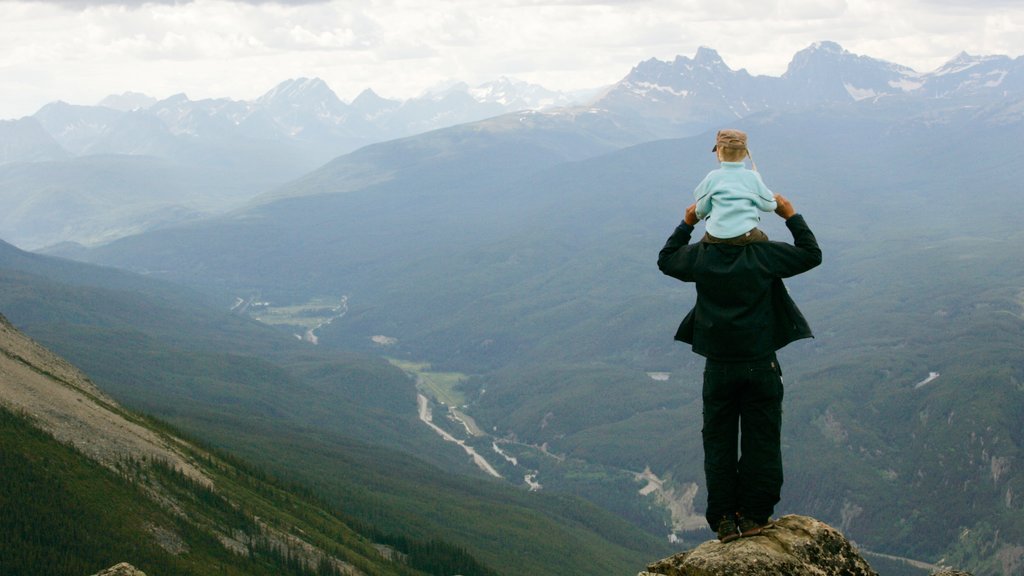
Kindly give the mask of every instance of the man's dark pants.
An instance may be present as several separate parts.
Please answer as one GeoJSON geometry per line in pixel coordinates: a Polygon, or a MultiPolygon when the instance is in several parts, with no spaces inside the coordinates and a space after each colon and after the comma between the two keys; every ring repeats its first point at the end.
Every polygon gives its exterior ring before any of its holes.
{"type": "Polygon", "coordinates": [[[730,362],[708,359],[705,366],[703,386],[703,438],[708,499],[706,518],[714,531],[723,516],[739,513],[756,521],[768,520],[780,498],[783,476],[781,453],[781,427],[783,388],[781,369],[773,353],[764,359],[746,362],[730,362]]]}

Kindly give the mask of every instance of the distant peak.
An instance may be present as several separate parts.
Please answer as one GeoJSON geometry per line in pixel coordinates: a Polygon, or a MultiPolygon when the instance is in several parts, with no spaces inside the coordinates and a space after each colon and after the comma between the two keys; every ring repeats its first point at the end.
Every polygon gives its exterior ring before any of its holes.
{"type": "Polygon", "coordinates": [[[186,93],[182,92],[180,93],[174,94],[166,98],[161,102],[166,103],[170,103],[172,104],[177,103],[188,102],[190,101],[186,93]]]}
{"type": "Polygon", "coordinates": [[[842,57],[849,56],[852,54],[837,43],[830,41],[820,41],[811,44],[806,48],[797,52],[794,56],[794,61],[818,60],[823,58],[842,57]]]}
{"type": "Polygon", "coordinates": [[[265,102],[278,100],[291,101],[301,100],[338,101],[338,97],[323,79],[317,78],[300,77],[283,81],[259,99],[265,102]]]}
{"type": "Polygon", "coordinates": [[[360,92],[355,99],[356,102],[361,99],[370,100],[383,99],[371,88],[367,88],[360,92]]]}
{"type": "Polygon", "coordinates": [[[351,103],[352,106],[358,108],[375,108],[385,106],[397,106],[399,102],[382,97],[370,88],[366,88],[351,103]]]}
{"type": "Polygon", "coordinates": [[[125,111],[129,111],[148,108],[157,102],[156,99],[145,94],[137,92],[125,92],[119,95],[108,95],[96,105],[100,106],[125,111]]]}
{"type": "Polygon", "coordinates": [[[714,49],[702,46],[697,49],[694,59],[695,62],[702,63],[716,63],[723,62],[718,52],[714,49]]]}
{"type": "Polygon", "coordinates": [[[838,62],[857,57],[843,48],[839,44],[829,41],[819,41],[796,53],[790,63],[784,76],[791,76],[802,73],[806,74],[809,69],[825,66],[833,66],[838,62]]]}
{"type": "Polygon", "coordinates": [[[503,75],[492,81],[487,82],[481,85],[491,85],[512,86],[523,85],[527,82],[520,80],[503,75]]]}
{"type": "Polygon", "coordinates": [[[936,70],[934,74],[942,75],[959,72],[972,68],[980,64],[993,61],[1009,61],[1010,57],[1003,55],[988,55],[984,56],[972,55],[962,50],[960,53],[936,70]]]}
{"type": "Polygon", "coordinates": [[[436,99],[440,99],[451,94],[460,93],[468,94],[470,89],[469,85],[462,81],[451,79],[447,79],[427,88],[423,93],[423,97],[436,99]]]}
{"type": "Polygon", "coordinates": [[[846,51],[842,46],[835,42],[831,41],[819,41],[812,44],[807,50],[814,51],[818,51],[839,54],[845,53],[846,51]]]}

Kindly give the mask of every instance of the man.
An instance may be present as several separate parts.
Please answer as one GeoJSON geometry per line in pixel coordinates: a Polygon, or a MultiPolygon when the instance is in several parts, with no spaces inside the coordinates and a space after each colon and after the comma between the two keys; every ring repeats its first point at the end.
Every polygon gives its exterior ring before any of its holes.
{"type": "Polygon", "coordinates": [[[684,218],[659,253],[658,265],[663,273],[683,281],[696,283],[697,301],[678,329],[674,339],[691,344],[694,352],[706,358],[703,385],[703,437],[708,498],[706,518],[722,543],[757,534],[768,524],[781,495],[783,479],[781,452],[782,374],[775,352],[790,342],[812,336],[808,324],[786,291],[781,279],[807,271],[821,263],[821,253],[814,236],[803,218],[783,196],[776,195],[776,214],[783,218],[794,239],[793,244],[764,241],[746,243],[706,238],[690,245],[691,236],[698,221],[695,204],[687,208],[684,218]]]}

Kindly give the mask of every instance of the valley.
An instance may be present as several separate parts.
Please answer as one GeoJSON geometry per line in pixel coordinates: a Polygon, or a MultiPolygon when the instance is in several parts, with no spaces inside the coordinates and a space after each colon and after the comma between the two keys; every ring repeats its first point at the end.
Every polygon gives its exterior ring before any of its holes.
{"type": "MultiPolygon", "coordinates": [[[[474,419],[464,412],[472,404],[458,386],[468,378],[463,374],[432,372],[429,364],[392,360],[389,361],[414,376],[419,393],[417,397],[418,413],[421,421],[445,440],[459,445],[470,457],[479,469],[491,476],[506,480],[514,485],[524,485],[531,493],[543,490],[547,477],[558,478],[556,484],[566,486],[566,476],[585,470],[584,474],[605,475],[601,467],[577,458],[567,473],[566,457],[550,453],[547,445],[537,446],[521,443],[513,437],[492,435],[481,430],[474,419]],[[519,463],[534,460],[538,454],[554,464],[548,466],[544,478],[538,469],[524,469],[519,463]],[[446,411],[445,420],[449,426],[447,430],[435,423],[433,408],[436,404],[446,411]],[[492,451],[500,457],[493,466],[481,452],[485,453],[488,442],[492,451]]],[[[680,542],[679,534],[699,532],[706,528],[704,517],[694,513],[695,499],[698,493],[698,484],[692,483],[678,488],[658,477],[647,467],[642,473],[620,470],[619,474],[632,475],[640,487],[632,496],[619,495],[663,510],[670,516],[668,542],[680,542]]],[[[487,394],[483,388],[478,394],[487,394]]]]}
{"type": "Polygon", "coordinates": [[[267,302],[258,301],[256,297],[237,298],[230,311],[241,314],[245,314],[262,323],[274,326],[289,326],[297,328],[301,331],[295,334],[296,338],[315,345],[320,340],[316,333],[324,327],[344,317],[348,310],[348,295],[343,295],[339,299],[315,298],[303,304],[279,307],[267,302]]]}
{"type": "Polygon", "coordinates": [[[463,441],[454,437],[434,423],[429,399],[422,394],[417,395],[419,415],[421,421],[433,430],[446,441],[454,443],[460,446],[471,458],[476,466],[486,473],[496,478],[502,478],[502,475],[492,466],[487,461],[484,457],[477,453],[475,449],[469,446],[463,441]]]}

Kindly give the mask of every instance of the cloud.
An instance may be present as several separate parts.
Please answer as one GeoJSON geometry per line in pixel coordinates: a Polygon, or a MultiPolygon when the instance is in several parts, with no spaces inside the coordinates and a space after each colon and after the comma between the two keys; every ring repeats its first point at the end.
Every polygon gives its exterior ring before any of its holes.
{"type": "MultiPolygon", "coordinates": [[[[151,5],[160,5],[181,6],[194,3],[198,0],[31,0],[36,3],[53,5],[75,10],[79,10],[94,6],[121,6],[129,8],[141,8],[151,5]]],[[[296,5],[296,6],[327,3],[332,0],[234,0],[240,3],[256,5],[266,4],[287,5],[296,5]]]]}
{"type": "Polygon", "coordinates": [[[589,88],[616,82],[641,60],[693,54],[699,46],[715,47],[730,66],[758,74],[781,75],[794,53],[816,41],[832,39],[852,52],[907,65],[922,71],[934,69],[960,51],[1017,55],[1024,49],[1024,8],[1006,0],[533,0],[496,0],[487,4],[466,0],[318,0],[294,2],[250,0],[58,0],[54,2],[0,0],[5,17],[0,22],[0,80],[6,88],[0,118],[29,113],[55,98],[90,104],[111,93],[133,90],[160,97],[183,91],[194,97],[253,98],[290,76],[321,76],[343,97],[353,97],[368,86],[385,96],[408,97],[451,77],[476,85],[505,74],[559,89],[589,88]]]}

